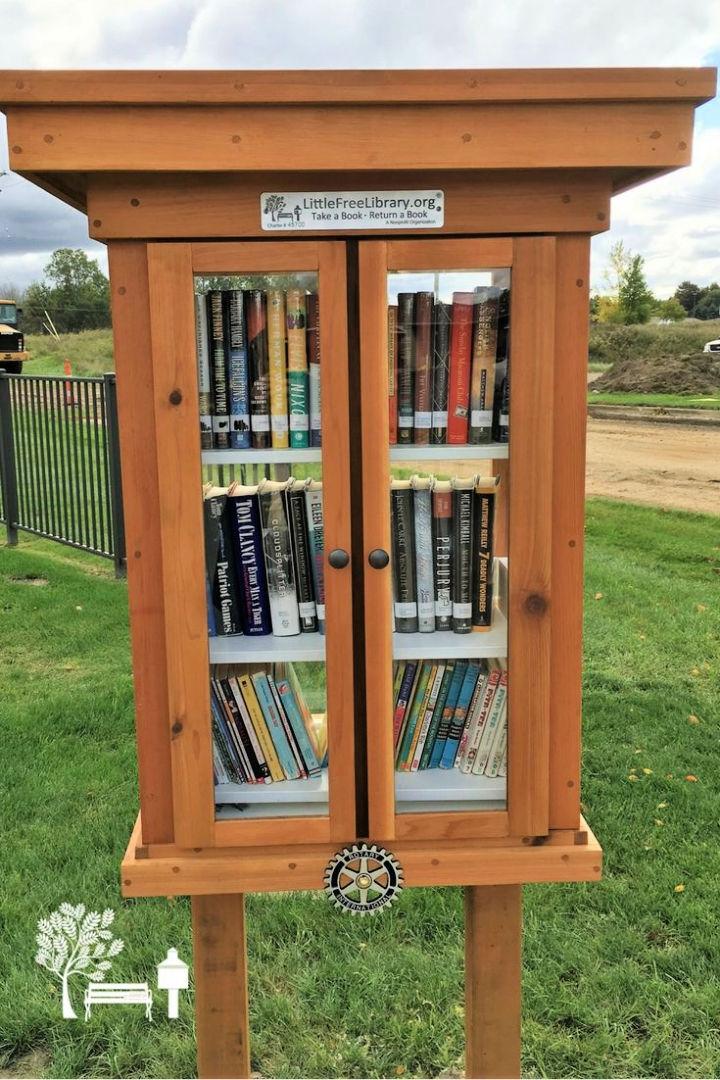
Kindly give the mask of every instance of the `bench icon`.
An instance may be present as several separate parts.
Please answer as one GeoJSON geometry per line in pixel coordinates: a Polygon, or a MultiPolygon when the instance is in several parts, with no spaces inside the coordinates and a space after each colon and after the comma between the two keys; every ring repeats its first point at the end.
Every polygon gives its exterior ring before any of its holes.
{"type": "Polygon", "coordinates": [[[152,1021],[152,993],[147,983],[122,984],[118,983],[91,983],[87,987],[84,994],[85,1020],[89,1020],[91,1013],[91,1006],[99,1004],[141,1004],[145,1006],[145,1012],[147,1020],[152,1021]]]}

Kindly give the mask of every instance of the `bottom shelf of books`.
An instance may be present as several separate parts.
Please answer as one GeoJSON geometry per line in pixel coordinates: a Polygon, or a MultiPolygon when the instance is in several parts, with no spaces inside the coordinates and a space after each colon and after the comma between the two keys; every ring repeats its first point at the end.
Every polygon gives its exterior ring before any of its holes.
{"type": "Polygon", "coordinates": [[[328,812],[326,693],[324,664],[315,662],[299,663],[284,662],[265,665],[216,665],[211,670],[211,696],[216,816],[220,818],[268,818],[276,816],[324,816],[328,812]]]}

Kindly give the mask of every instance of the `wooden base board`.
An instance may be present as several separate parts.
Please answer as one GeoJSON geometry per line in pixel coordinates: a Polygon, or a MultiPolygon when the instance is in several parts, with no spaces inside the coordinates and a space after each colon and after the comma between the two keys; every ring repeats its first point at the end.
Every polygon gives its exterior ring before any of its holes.
{"type": "MultiPolygon", "coordinates": [[[[343,843],[267,848],[181,849],[171,845],[141,845],[140,820],[138,816],[121,868],[122,893],[126,897],[229,894],[234,893],[322,889],[325,870],[330,857],[343,847],[343,843]]],[[[602,865],[602,849],[582,818],[581,829],[550,833],[549,837],[435,842],[392,842],[387,845],[402,865],[406,887],[512,885],[543,882],[559,882],[600,880],[602,865]]]]}

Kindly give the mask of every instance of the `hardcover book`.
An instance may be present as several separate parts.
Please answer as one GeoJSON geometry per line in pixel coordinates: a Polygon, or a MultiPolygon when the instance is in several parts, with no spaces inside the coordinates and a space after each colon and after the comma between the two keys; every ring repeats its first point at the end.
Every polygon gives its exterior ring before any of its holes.
{"type": "Polygon", "coordinates": [[[242,631],[248,635],[266,635],[272,632],[258,498],[256,486],[245,486],[235,483],[228,490],[228,520],[235,561],[236,574],[239,584],[238,594],[242,631]]]}
{"type": "Polygon", "coordinates": [[[318,481],[306,481],[305,486],[305,493],[308,533],[308,543],[311,562],[318,628],[322,635],[325,631],[325,597],[324,574],[324,525],[322,491],[322,483],[318,481]]]}
{"type": "Polygon", "coordinates": [[[415,375],[414,398],[414,443],[429,445],[432,422],[432,342],[433,294],[429,292],[419,292],[415,294],[414,317],[415,338],[414,343],[414,367],[415,375]]]}
{"type": "Polygon", "coordinates": [[[243,298],[241,290],[224,291],[222,297],[227,371],[229,414],[229,435],[231,448],[242,449],[250,447],[250,415],[247,350],[243,298]]]}
{"type": "Polygon", "coordinates": [[[229,402],[222,297],[222,292],[215,290],[207,293],[207,304],[211,362],[212,388],[212,422],[215,448],[226,448],[230,447],[229,432],[229,402]]]}
{"type": "Polygon", "coordinates": [[[309,444],[309,379],[306,334],[306,301],[304,291],[297,288],[287,290],[286,311],[288,354],[288,390],[290,437],[290,447],[298,449],[307,448],[309,444]]]}
{"type": "Polygon", "coordinates": [[[474,445],[492,442],[492,431],[496,353],[497,349],[499,290],[493,287],[476,287],[475,292],[475,307],[470,398],[470,413],[469,442],[474,445]]]}
{"type": "Polygon", "coordinates": [[[457,292],[453,294],[448,398],[448,443],[454,445],[468,443],[468,432],[472,336],[473,316],[473,293],[457,292]]]}
{"type": "Polygon", "coordinates": [[[437,445],[445,444],[447,440],[449,371],[450,353],[451,305],[439,302],[434,305],[433,334],[433,374],[431,443],[437,445]]]}
{"type": "Polygon", "coordinates": [[[267,335],[265,293],[260,290],[251,290],[244,293],[247,337],[249,383],[250,397],[251,447],[265,450],[271,446],[269,366],[267,335]]]}
{"type": "Polygon", "coordinates": [[[419,627],[416,582],[415,536],[413,505],[413,492],[410,481],[392,479],[391,484],[391,519],[395,629],[402,633],[417,632],[419,627]]]}
{"type": "Polygon", "coordinates": [[[210,349],[207,313],[207,304],[205,295],[195,294],[195,313],[196,343],[201,444],[201,449],[213,449],[212,405],[212,385],[210,361],[210,349]]]}
{"type": "Polygon", "coordinates": [[[270,611],[273,634],[277,636],[291,636],[300,633],[297,593],[293,569],[292,550],[284,496],[285,482],[263,479],[258,487],[258,493],[270,611]]]}
{"type": "Polygon", "coordinates": [[[475,477],[465,479],[455,478],[452,483],[453,519],[452,525],[453,535],[453,604],[452,625],[454,633],[470,633],[472,629],[472,560],[473,512],[475,477]]]}
{"type": "Polygon", "coordinates": [[[398,444],[409,444],[413,442],[414,408],[414,293],[399,293],[397,299],[397,328],[398,332],[397,351],[398,364],[397,380],[398,444]]]}
{"type": "Polygon", "coordinates": [[[398,310],[397,305],[388,305],[388,343],[387,347],[388,363],[389,430],[389,441],[392,446],[398,443],[398,395],[397,390],[398,368],[398,355],[397,351],[398,339],[398,331],[397,324],[398,310]]]}
{"type": "Polygon", "coordinates": [[[294,574],[297,593],[301,632],[318,632],[318,621],[314,594],[312,561],[309,545],[307,515],[304,483],[290,480],[286,488],[285,494],[287,514],[290,530],[294,574]]]}
{"type": "Polygon", "coordinates": [[[497,477],[481,477],[475,485],[473,514],[472,621],[473,630],[480,631],[491,629],[492,624],[493,598],[493,535],[496,492],[499,482],[497,477]]]}
{"type": "Polygon", "coordinates": [[[271,434],[272,448],[285,448],[289,447],[286,357],[286,327],[285,296],[281,289],[272,289],[267,292],[267,317],[271,434]]]}
{"type": "Polygon", "coordinates": [[[242,633],[237,600],[237,588],[230,533],[225,513],[227,497],[227,490],[207,484],[203,490],[203,505],[206,569],[212,592],[216,630],[218,635],[233,635],[242,633]]]}
{"type": "Polygon", "coordinates": [[[433,566],[433,542],[431,480],[426,477],[413,476],[412,480],[415,538],[416,591],[417,602],[418,626],[419,632],[433,632],[435,628],[435,592],[433,566]]]}
{"type": "Polygon", "coordinates": [[[322,442],[321,403],[321,351],[319,293],[309,293],[306,298],[307,328],[307,348],[309,393],[310,433],[310,447],[320,447],[322,442]]]}
{"type": "Polygon", "coordinates": [[[452,571],[453,557],[452,534],[452,486],[450,481],[435,481],[432,488],[432,527],[435,599],[435,629],[439,631],[452,630],[452,571]]]}

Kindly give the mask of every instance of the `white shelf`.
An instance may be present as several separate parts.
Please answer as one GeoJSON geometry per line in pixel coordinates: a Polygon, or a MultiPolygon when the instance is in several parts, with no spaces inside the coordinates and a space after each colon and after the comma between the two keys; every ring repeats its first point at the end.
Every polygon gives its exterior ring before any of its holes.
{"type": "Polygon", "coordinates": [[[457,634],[450,631],[437,631],[426,633],[393,633],[393,658],[397,660],[412,659],[453,659],[498,658],[507,657],[507,621],[504,615],[496,608],[493,615],[493,625],[490,630],[473,632],[466,634],[457,634]]]}
{"type": "Polygon", "coordinates": [[[202,464],[207,465],[254,464],[286,464],[316,462],[322,462],[322,449],[318,447],[305,449],[228,449],[206,450],[202,451],[202,464]]]}
{"type": "Polygon", "coordinates": [[[215,804],[233,803],[238,804],[264,804],[271,803],[278,804],[299,803],[326,804],[328,800],[328,786],[327,769],[324,769],[320,776],[303,780],[279,781],[267,784],[218,784],[215,788],[215,804]]]}
{"type": "Polygon", "coordinates": [[[395,772],[395,788],[397,803],[414,802],[453,802],[504,801],[506,796],[506,778],[468,775],[454,769],[430,769],[413,772],[395,772]]]}
{"type": "Polygon", "coordinates": [[[509,443],[492,443],[479,445],[416,445],[412,444],[394,445],[390,446],[390,461],[424,461],[429,460],[444,461],[457,460],[470,461],[476,459],[507,459],[509,455],[509,443]]]}
{"type": "Polygon", "coordinates": [[[325,661],[325,636],[318,633],[303,633],[294,636],[280,637],[272,635],[253,636],[237,635],[212,637],[208,639],[210,660],[211,664],[260,663],[278,663],[286,661],[325,661]]]}

